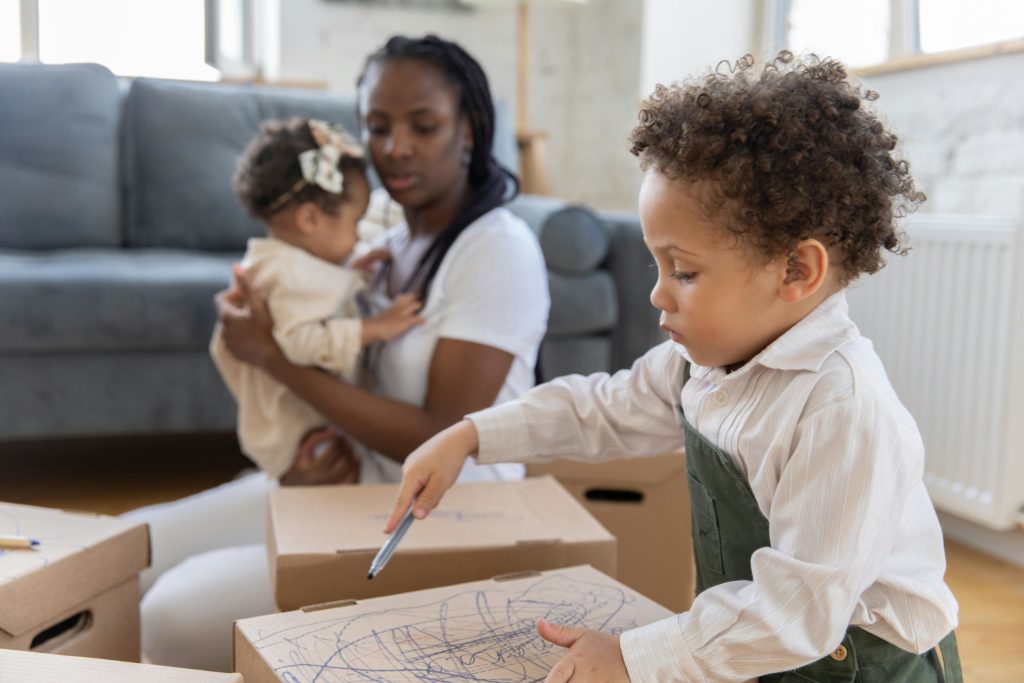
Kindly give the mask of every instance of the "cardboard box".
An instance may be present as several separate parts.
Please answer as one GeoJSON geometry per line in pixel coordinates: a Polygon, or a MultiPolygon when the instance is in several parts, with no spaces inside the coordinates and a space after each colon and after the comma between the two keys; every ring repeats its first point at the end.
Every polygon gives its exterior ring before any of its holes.
{"type": "Polygon", "coordinates": [[[8,650],[0,650],[0,682],[61,683],[141,683],[243,683],[242,675],[235,673],[221,673],[90,658],[8,650]]]}
{"type": "Polygon", "coordinates": [[[553,475],[603,525],[618,539],[617,578],[625,584],[677,612],[687,611],[694,597],[695,576],[691,532],[691,517],[684,452],[680,451],[653,457],[626,459],[593,464],[562,460],[549,463],[528,465],[527,472],[531,475],[553,475]]]}
{"type": "Polygon", "coordinates": [[[372,581],[366,578],[372,560],[387,538],[381,531],[397,497],[398,484],[315,487],[284,487],[270,492],[268,542],[275,601],[279,609],[288,610],[339,599],[360,599],[482,579],[512,572],[549,569],[588,563],[611,575],[615,575],[616,541],[553,477],[516,481],[455,484],[429,518],[413,523],[387,565],[372,581]]]}
{"type": "Polygon", "coordinates": [[[543,680],[550,669],[565,652],[541,639],[534,626],[540,616],[553,622],[617,633],[670,616],[672,612],[590,567],[580,566],[542,572],[535,572],[341,604],[239,620],[234,625],[234,667],[248,683],[378,681],[393,683],[420,683],[424,681],[479,681],[516,683],[543,680]]]}
{"type": "Polygon", "coordinates": [[[150,562],[148,526],[111,517],[4,503],[0,503],[0,534],[27,536],[39,540],[41,544],[32,550],[0,550],[0,648],[133,661],[138,661],[140,653],[138,573],[150,562]]]}

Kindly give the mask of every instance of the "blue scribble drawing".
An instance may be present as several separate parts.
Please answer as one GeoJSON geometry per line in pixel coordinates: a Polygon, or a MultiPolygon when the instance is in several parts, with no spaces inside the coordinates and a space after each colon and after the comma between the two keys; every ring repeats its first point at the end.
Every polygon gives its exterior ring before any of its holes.
{"type": "Polygon", "coordinates": [[[260,635],[253,642],[282,680],[292,683],[329,683],[373,681],[383,683],[435,683],[461,681],[492,683],[526,683],[542,680],[565,651],[542,640],[534,628],[539,617],[561,624],[596,629],[615,634],[638,625],[621,613],[636,599],[617,586],[576,580],[557,574],[546,574],[524,586],[520,580],[506,588],[499,581],[486,588],[457,592],[439,601],[416,603],[413,595],[408,606],[330,618],[260,635]]]}

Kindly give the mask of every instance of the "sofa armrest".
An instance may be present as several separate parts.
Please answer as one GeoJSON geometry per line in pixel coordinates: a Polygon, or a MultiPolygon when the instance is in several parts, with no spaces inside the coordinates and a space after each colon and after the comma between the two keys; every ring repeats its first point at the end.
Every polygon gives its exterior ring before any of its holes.
{"type": "Polygon", "coordinates": [[[650,293],[657,279],[657,271],[653,266],[654,260],[644,243],[638,214],[622,212],[597,212],[598,217],[608,228],[611,241],[606,266],[613,276],[619,307],[617,324],[612,333],[612,371],[631,366],[634,361],[652,347],[664,341],[665,337],[659,327],[659,312],[650,302],[650,293]]]}

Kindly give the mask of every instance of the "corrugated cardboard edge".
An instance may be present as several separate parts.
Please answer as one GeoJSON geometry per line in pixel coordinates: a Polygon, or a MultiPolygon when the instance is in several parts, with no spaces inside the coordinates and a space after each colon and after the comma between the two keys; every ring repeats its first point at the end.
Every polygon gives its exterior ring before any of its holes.
{"type": "Polygon", "coordinates": [[[243,677],[245,683],[280,683],[280,679],[270,668],[268,664],[259,654],[251,642],[240,632],[238,620],[233,623],[232,632],[233,647],[232,652],[232,669],[243,677]]]}

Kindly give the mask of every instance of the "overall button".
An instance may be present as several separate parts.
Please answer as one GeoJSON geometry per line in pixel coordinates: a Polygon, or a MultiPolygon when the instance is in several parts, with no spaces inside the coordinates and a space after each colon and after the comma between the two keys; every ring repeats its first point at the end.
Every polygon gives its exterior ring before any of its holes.
{"type": "Polygon", "coordinates": [[[847,657],[848,653],[847,649],[844,645],[840,644],[830,655],[831,658],[836,661],[844,661],[847,657]]]}
{"type": "Polygon", "coordinates": [[[715,403],[720,406],[725,405],[728,400],[728,394],[722,390],[717,390],[712,396],[715,403]]]}

